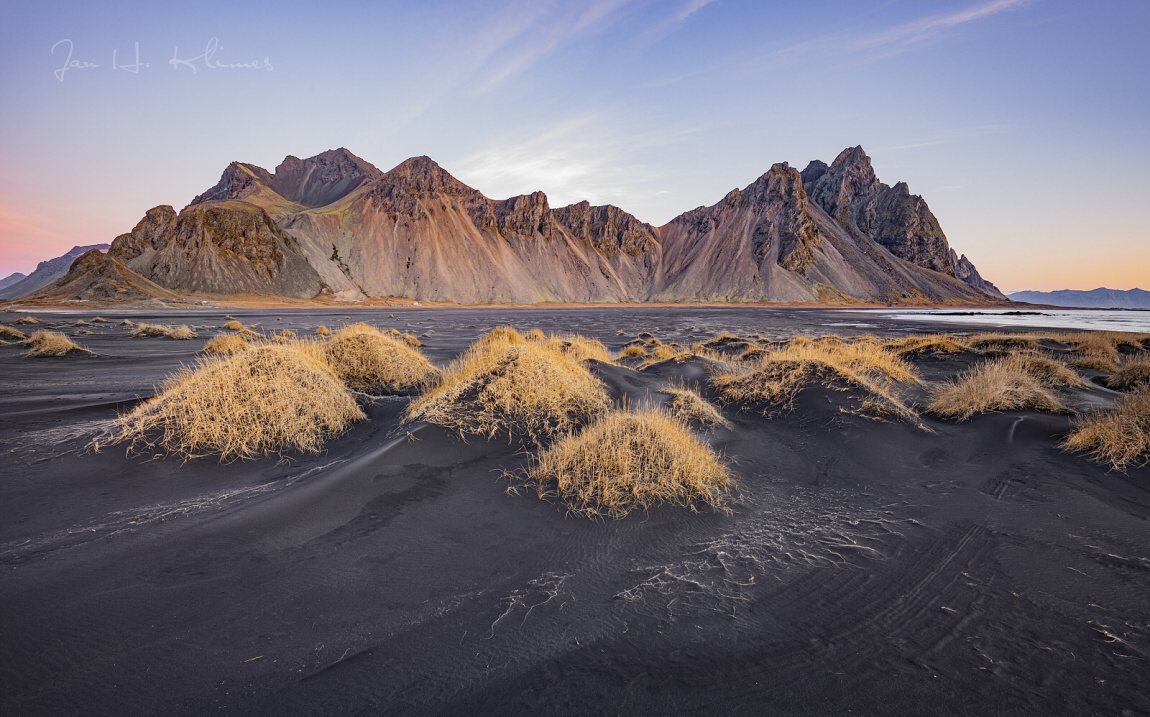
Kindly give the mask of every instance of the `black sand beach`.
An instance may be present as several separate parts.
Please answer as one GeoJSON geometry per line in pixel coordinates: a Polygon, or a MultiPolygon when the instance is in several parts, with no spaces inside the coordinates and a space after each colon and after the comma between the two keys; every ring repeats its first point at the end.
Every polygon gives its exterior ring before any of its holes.
{"type": "MultiPolygon", "coordinates": [[[[665,508],[615,521],[576,518],[532,494],[509,495],[501,471],[522,468],[529,458],[517,443],[459,439],[434,426],[402,427],[403,397],[362,402],[370,418],[329,443],[322,454],[233,462],[126,456],[122,446],[87,452],[90,438],[197,353],[226,320],[216,311],[112,312],[76,340],[96,355],[26,360],[16,344],[0,345],[0,714],[118,714],[940,714],[1150,714],[1150,467],[1118,473],[1057,448],[1073,417],[1031,412],[990,413],[962,423],[922,417],[929,430],[841,412],[850,393],[818,388],[803,391],[794,412],[775,418],[724,407],[734,425],[708,437],[729,458],[749,498],[730,515],[665,508]],[[201,326],[198,339],[130,338],[122,317],[201,326]]],[[[765,337],[965,330],[826,309],[638,308],[568,309],[232,310],[242,323],[309,334],[321,323],[334,328],[348,316],[420,335],[427,357],[442,365],[495,326],[583,333],[617,350],[640,331],[689,344],[724,331],[765,337]]],[[[614,394],[642,404],[672,377],[701,378],[704,368],[690,363],[640,372],[607,366],[596,369],[614,394]]],[[[975,360],[963,354],[916,361],[927,382],[949,377],[975,360]]],[[[1118,394],[1095,384],[1071,395],[1078,407],[1105,404],[1118,394]]],[[[92,318],[86,314],[37,314],[45,322],[92,318]]]]}

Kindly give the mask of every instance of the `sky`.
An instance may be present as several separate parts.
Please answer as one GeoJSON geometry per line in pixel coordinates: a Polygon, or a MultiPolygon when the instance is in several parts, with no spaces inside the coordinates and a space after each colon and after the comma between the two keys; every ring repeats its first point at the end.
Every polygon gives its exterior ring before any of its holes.
{"type": "Polygon", "coordinates": [[[231,160],[273,168],[288,154],[302,158],[342,146],[386,171],[411,156],[428,155],[456,177],[495,199],[542,189],[554,207],[581,200],[613,204],[656,226],[749,184],[780,160],[800,168],[861,144],[882,182],[906,182],[927,200],[954,248],[1004,291],[1150,287],[1150,1],[1012,0],[781,2],[766,0],[579,0],[372,2],[3,2],[0,30],[0,276],[22,272],[77,245],[107,242],[135,226],[148,208],[166,203],[178,210],[214,183],[231,160]]]}

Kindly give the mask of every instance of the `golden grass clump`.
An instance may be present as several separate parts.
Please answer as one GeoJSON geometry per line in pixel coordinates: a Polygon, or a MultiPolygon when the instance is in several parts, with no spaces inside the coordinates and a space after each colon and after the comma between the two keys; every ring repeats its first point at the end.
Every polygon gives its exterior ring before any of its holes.
{"type": "Polygon", "coordinates": [[[124,318],[120,323],[120,325],[125,326],[134,326],[134,322],[128,318],[124,318]]]}
{"type": "Polygon", "coordinates": [[[760,346],[751,346],[745,350],[738,356],[738,360],[743,361],[753,361],[761,359],[770,354],[768,350],[760,346]]]}
{"type": "Polygon", "coordinates": [[[14,328],[4,325],[0,325],[0,339],[9,340],[22,341],[28,337],[22,332],[14,328]]]}
{"type": "Polygon", "coordinates": [[[982,333],[966,338],[965,343],[972,349],[980,351],[1001,351],[1005,352],[1023,350],[1037,351],[1042,348],[1034,336],[998,333],[982,333]]]}
{"type": "Polygon", "coordinates": [[[410,404],[407,416],[409,421],[422,420],[458,431],[462,434],[476,434],[491,438],[501,434],[525,436],[537,443],[550,436],[568,432],[606,410],[609,400],[605,387],[573,354],[560,350],[549,342],[528,342],[511,327],[501,327],[483,336],[446,369],[441,383],[410,404]]]}
{"type": "Polygon", "coordinates": [[[1150,388],[1143,387],[1130,394],[1122,396],[1109,410],[1097,411],[1085,416],[1074,430],[1064,439],[1062,446],[1068,450],[1089,452],[1097,461],[1110,464],[1114,470],[1125,471],[1128,467],[1150,463],[1150,388]]]}
{"type": "Polygon", "coordinates": [[[240,334],[217,334],[217,335],[204,346],[203,353],[210,355],[217,355],[228,356],[237,354],[250,349],[250,343],[240,334]]]}
{"type": "Polygon", "coordinates": [[[1150,389],[1150,357],[1138,356],[1127,360],[1117,372],[1107,378],[1105,382],[1107,386],[1112,389],[1126,391],[1133,391],[1141,389],[1150,389]]]}
{"type": "Polygon", "coordinates": [[[34,317],[29,315],[17,319],[14,323],[22,325],[37,324],[41,322],[34,317]]]}
{"type": "Polygon", "coordinates": [[[594,360],[606,363],[612,363],[612,358],[610,352],[604,344],[600,341],[577,334],[567,335],[552,334],[545,342],[548,346],[573,358],[578,361],[594,360]]]}
{"type": "Polygon", "coordinates": [[[92,324],[93,323],[108,323],[108,320],[99,316],[97,316],[91,319],[92,324]]]}
{"type": "Polygon", "coordinates": [[[332,334],[331,330],[325,325],[321,325],[316,328],[315,333],[318,336],[331,336],[332,334]]]}
{"type": "Polygon", "coordinates": [[[772,350],[756,364],[749,367],[733,367],[715,372],[710,383],[729,401],[759,403],[789,408],[802,388],[818,383],[833,387],[840,381],[869,393],[868,408],[882,408],[882,413],[890,413],[917,422],[917,414],[899,397],[896,384],[920,382],[913,366],[869,336],[852,342],[840,340],[815,340],[805,337],[795,337],[780,348],[772,350]]]}
{"type": "Polygon", "coordinates": [[[324,358],[337,375],[353,390],[374,394],[422,389],[434,384],[438,380],[440,372],[418,351],[402,340],[364,324],[356,324],[343,329],[331,340],[322,346],[324,358]]]}
{"type": "Polygon", "coordinates": [[[243,324],[236,320],[231,320],[224,324],[223,328],[228,330],[237,331],[242,331],[246,329],[243,324]]]}
{"type": "Polygon", "coordinates": [[[133,450],[158,450],[185,458],[217,456],[224,462],[288,450],[317,453],[326,439],[348,427],[352,422],[366,418],[345,386],[320,357],[297,346],[263,345],[230,357],[206,357],[191,368],[182,368],[167,380],[160,394],[119,418],[110,443],[128,442],[133,450]]]}
{"type": "Polygon", "coordinates": [[[945,334],[909,336],[901,339],[885,341],[883,347],[901,357],[934,354],[947,354],[960,353],[967,350],[956,337],[945,334]]]}
{"type": "Polygon", "coordinates": [[[41,330],[36,332],[20,343],[30,348],[25,357],[55,357],[64,356],[73,352],[88,352],[87,350],[74,342],[62,333],[41,330]]]}
{"type": "Polygon", "coordinates": [[[74,326],[81,327],[88,326],[92,325],[88,322],[82,319],[75,321],[74,326]]]}
{"type": "Polygon", "coordinates": [[[530,341],[541,341],[546,340],[546,336],[542,330],[537,328],[530,331],[524,335],[524,338],[530,341]]]}
{"type": "Polygon", "coordinates": [[[182,325],[177,328],[172,328],[164,325],[145,323],[139,323],[134,325],[130,334],[134,337],[151,337],[166,336],[173,339],[182,340],[186,340],[198,337],[187,325],[182,325]]]}
{"type": "Polygon", "coordinates": [[[695,508],[702,503],[719,511],[730,512],[730,505],[736,498],[737,486],[734,476],[718,455],[690,431],[682,421],[658,410],[614,410],[577,434],[564,437],[540,455],[526,474],[526,483],[536,489],[541,497],[555,495],[565,503],[569,511],[580,516],[621,518],[637,509],[646,511],[655,506],[665,504],[695,508]]]}
{"type": "Polygon", "coordinates": [[[622,349],[617,358],[644,357],[649,353],[641,346],[637,345],[630,345],[622,349]]]}
{"type": "Polygon", "coordinates": [[[1018,368],[1036,379],[1043,385],[1049,387],[1083,387],[1087,385],[1086,381],[1074,371],[1059,361],[1050,358],[1042,354],[1030,352],[1023,352],[1007,356],[1003,360],[1007,363],[1018,368]]]}
{"type": "Polygon", "coordinates": [[[1026,363],[1014,355],[1001,358],[988,360],[936,388],[932,394],[929,410],[936,415],[966,420],[976,414],[991,411],[1030,409],[1057,412],[1066,410],[1061,401],[1050,392],[1043,382],[1028,372],[1026,363]]]}
{"type": "Polygon", "coordinates": [[[666,403],[666,410],[673,416],[686,423],[694,422],[709,428],[720,427],[729,428],[731,424],[719,411],[716,407],[704,398],[696,389],[684,384],[674,384],[662,388],[657,392],[671,396],[666,403]]]}

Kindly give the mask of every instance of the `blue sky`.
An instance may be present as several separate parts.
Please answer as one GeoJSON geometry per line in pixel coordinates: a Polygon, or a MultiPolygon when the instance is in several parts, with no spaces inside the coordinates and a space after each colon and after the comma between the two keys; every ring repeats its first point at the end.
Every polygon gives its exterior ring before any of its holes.
{"type": "Polygon", "coordinates": [[[341,145],[385,170],[413,155],[428,154],[456,176],[494,198],[543,189],[554,206],[584,199],[614,203],[655,225],[746,185],[781,160],[803,168],[811,158],[830,162],[844,147],[862,144],[884,182],[905,181],[927,199],[954,247],[1004,290],[1150,286],[1150,3],[1138,0],[1095,3],[1043,0],[784,2],[725,0],[575,0],[568,2],[432,2],[418,3],[5,3],[0,53],[0,273],[28,270],[74,245],[110,241],[158,203],[181,207],[215,182],[228,162],[239,159],[272,169],[288,154],[304,157],[341,145]],[[210,68],[200,56],[212,38],[219,38],[210,68]],[[97,64],[60,72],[70,48],[74,62],[97,64]],[[134,64],[136,42],[143,64],[136,73],[111,67],[134,64]]]}

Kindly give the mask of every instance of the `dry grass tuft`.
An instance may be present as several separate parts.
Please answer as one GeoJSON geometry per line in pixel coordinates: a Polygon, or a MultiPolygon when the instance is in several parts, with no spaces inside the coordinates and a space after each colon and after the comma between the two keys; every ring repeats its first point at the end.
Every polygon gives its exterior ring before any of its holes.
{"type": "Polygon", "coordinates": [[[422,354],[402,340],[364,324],[356,324],[343,329],[329,342],[323,345],[323,354],[327,362],[340,378],[353,390],[374,394],[422,389],[434,384],[441,373],[422,354]]]}
{"type": "Polygon", "coordinates": [[[366,416],[332,370],[314,353],[295,346],[264,345],[230,357],[202,358],[194,368],[183,368],[168,379],[160,394],[119,419],[111,443],[128,442],[133,450],[159,450],[188,459],[216,455],[223,461],[252,458],[285,449],[317,453],[326,439],[366,416]]]}
{"type": "Polygon", "coordinates": [[[1028,364],[1015,355],[988,360],[936,388],[933,392],[929,408],[932,413],[942,416],[966,420],[976,414],[991,411],[1031,409],[1055,412],[1066,411],[1065,405],[1044,386],[1043,382],[1028,372],[1028,364]]]}
{"type": "Polygon", "coordinates": [[[1107,378],[1105,382],[1108,387],[1115,390],[1132,391],[1143,389],[1150,389],[1150,357],[1142,356],[1128,359],[1118,372],[1107,378]]]}
{"type": "Polygon", "coordinates": [[[642,346],[634,345],[627,346],[619,353],[617,358],[644,357],[648,355],[647,351],[642,346]]]}
{"type": "Polygon", "coordinates": [[[134,326],[134,322],[128,318],[124,318],[120,323],[120,325],[125,326],[134,326]]]}
{"type": "Polygon", "coordinates": [[[219,355],[228,356],[237,354],[250,349],[250,344],[242,335],[232,334],[218,334],[204,346],[203,353],[210,355],[219,355]]]}
{"type": "Polygon", "coordinates": [[[33,316],[26,316],[18,319],[13,323],[23,325],[37,324],[41,322],[33,316]]]}
{"type": "Polygon", "coordinates": [[[606,363],[613,363],[610,352],[604,344],[600,341],[577,334],[567,335],[553,334],[545,340],[548,347],[572,357],[578,361],[594,360],[606,363]]]}
{"type": "Polygon", "coordinates": [[[88,326],[92,325],[90,323],[82,319],[75,321],[74,326],[81,327],[88,326]]]}
{"type": "Polygon", "coordinates": [[[190,329],[187,325],[182,325],[177,328],[173,328],[157,324],[141,323],[135,324],[130,334],[134,337],[149,337],[166,336],[173,339],[180,340],[189,340],[197,337],[197,334],[190,329]]]}
{"type": "Polygon", "coordinates": [[[331,330],[325,325],[321,325],[316,328],[315,333],[318,336],[331,336],[332,334],[331,330]]]}
{"type": "Polygon", "coordinates": [[[236,320],[231,320],[224,324],[223,328],[228,330],[237,331],[242,331],[246,330],[242,323],[236,320]]]}
{"type": "Polygon", "coordinates": [[[711,379],[712,384],[727,401],[761,403],[786,409],[792,407],[794,399],[803,388],[819,382],[833,388],[840,382],[862,389],[870,397],[864,407],[886,414],[896,415],[917,423],[917,413],[899,397],[896,383],[919,383],[918,375],[912,366],[870,336],[851,342],[840,340],[813,340],[806,337],[796,337],[780,348],[772,350],[756,364],[749,367],[734,367],[716,372],[711,379]]]}
{"type": "Polygon", "coordinates": [[[81,352],[88,353],[87,349],[83,348],[61,333],[41,330],[34,333],[20,343],[30,348],[25,357],[55,357],[64,356],[73,352],[81,352]]]}
{"type": "Polygon", "coordinates": [[[22,341],[28,337],[22,332],[14,328],[4,325],[0,325],[0,339],[7,340],[22,341]]]}
{"type": "Polygon", "coordinates": [[[1024,352],[1010,355],[1004,359],[1007,363],[1017,366],[1021,370],[1038,380],[1043,385],[1049,387],[1084,387],[1088,383],[1064,364],[1039,353],[1024,352]]]}
{"type": "Polygon", "coordinates": [[[886,341],[883,347],[901,357],[935,354],[947,354],[960,353],[967,350],[955,337],[945,334],[934,334],[930,335],[909,336],[901,339],[886,341]]]}
{"type": "Polygon", "coordinates": [[[534,487],[542,498],[553,494],[564,501],[569,511],[580,516],[621,518],[637,509],[646,511],[654,506],[666,504],[695,508],[702,503],[718,511],[730,512],[730,505],[736,498],[737,485],[730,470],[713,450],[690,432],[682,421],[657,410],[615,410],[577,434],[565,437],[541,454],[526,475],[526,483],[534,487]]]}
{"type": "Polygon", "coordinates": [[[542,330],[537,328],[530,331],[526,334],[524,336],[525,339],[531,341],[542,341],[546,340],[546,336],[542,330]]]}
{"type": "Polygon", "coordinates": [[[699,394],[698,390],[683,384],[674,384],[660,389],[659,393],[671,396],[666,403],[666,410],[673,416],[686,423],[694,422],[709,428],[719,427],[728,428],[732,425],[720,412],[716,407],[699,394]]]}
{"type": "Polygon", "coordinates": [[[74,330],[73,335],[93,335],[94,332],[84,329],[79,329],[75,331],[74,330]]]}
{"type": "Polygon", "coordinates": [[[1109,464],[1114,470],[1125,471],[1128,467],[1150,463],[1150,389],[1144,387],[1132,393],[1119,398],[1111,409],[1092,413],[1085,416],[1062,443],[1063,448],[1074,451],[1087,451],[1098,461],[1109,464]]]}
{"type": "Polygon", "coordinates": [[[108,323],[108,320],[103,318],[99,316],[97,316],[92,319],[91,320],[92,323],[108,323]]]}
{"type": "Polygon", "coordinates": [[[562,351],[550,342],[529,342],[510,327],[500,327],[481,338],[446,369],[441,383],[408,406],[408,421],[422,420],[456,430],[463,434],[476,434],[491,438],[503,434],[521,434],[538,443],[548,437],[568,432],[605,410],[609,403],[605,388],[572,353],[562,351]]]}
{"type": "Polygon", "coordinates": [[[979,351],[1002,351],[1006,352],[1024,350],[1037,351],[1042,348],[1035,336],[997,333],[982,333],[967,338],[965,342],[969,348],[979,351]]]}
{"type": "Polygon", "coordinates": [[[738,360],[743,361],[757,361],[769,355],[769,351],[761,346],[752,346],[744,351],[738,356],[738,360]]]}

